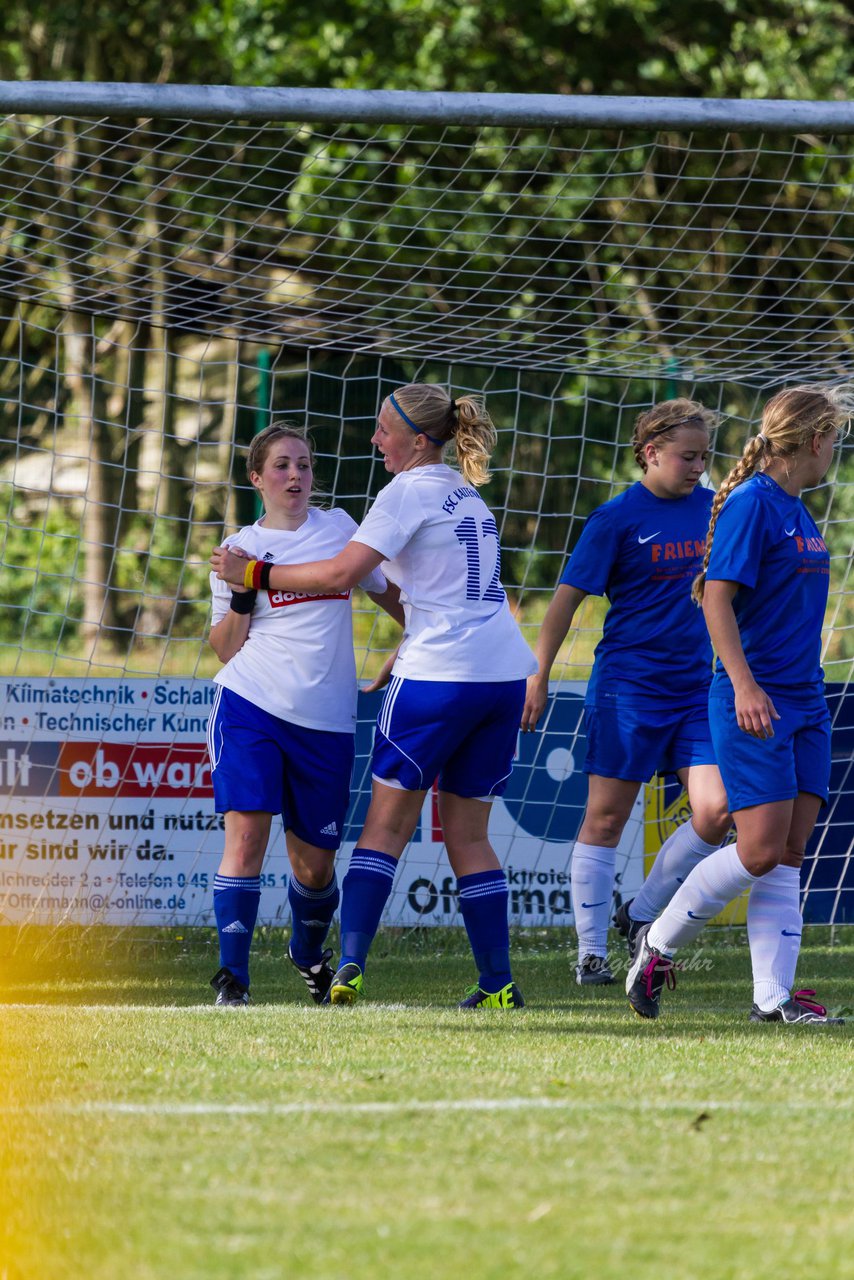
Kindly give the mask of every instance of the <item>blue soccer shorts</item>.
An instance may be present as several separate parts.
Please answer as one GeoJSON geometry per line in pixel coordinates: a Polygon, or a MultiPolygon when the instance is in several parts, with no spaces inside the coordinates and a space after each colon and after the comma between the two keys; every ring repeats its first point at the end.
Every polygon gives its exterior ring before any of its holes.
{"type": "Polygon", "coordinates": [[[515,757],[526,688],[526,680],[476,683],[425,681],[392,676],[378,716],[372,765],[373,777],[385,784],[407,790],[428,790],[438,777],[439,789],[465,798],[489,800],[504,793],[515,757]]]}
{"type": "Polygon", "coordinates": [[[341,841],[349,799],[355,751],[355,736],[347,732],[332,732],[295,725],[275,716],[228,689],[218,685],[207,731],[216,813],[232,811],[281,813],[285,829],[292,830],[298,838],[318,848],[336,850],[341,841]]]}
{"type": "Polygon", "coordinates": [[[776,693],[769,694],[781,720],[772,721],[774,737],[760,740],[738,728],[731,686],[714,687],[709,699],[710,726],[730,809],[734,812],[757,805],[795,798],[802,791],[828,800],[831,765],[831,725],[830,714],[822,691],[817,690],[797,699],[776,693]]]}
{"type": "Polygon", "coordinates": [[[707,706],[703,705],[688,708],[646,707],[625,703],[616,695],[612,702],[585,707],[584,721],[587,738],[587,748],[584,770],[587,774],[641,783],[648,782],[654,774],[674,773],[683,768],[717,763],[709,727],[707,706]]]}

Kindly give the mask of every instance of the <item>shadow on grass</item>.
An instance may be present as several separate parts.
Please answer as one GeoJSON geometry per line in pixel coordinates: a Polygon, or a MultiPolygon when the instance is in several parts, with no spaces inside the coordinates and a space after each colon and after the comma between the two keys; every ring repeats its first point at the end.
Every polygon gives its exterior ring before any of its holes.
{"type": "MultiPolygon", "coordinates": [[[[58,927],[0,927],[0,1004],[196,1006],[214,1002],[209,980],[220,964],[216,934],[211,928],[159,929],[64,926],[58,927]]],[[[686,971],[677,976],[677,991],[664,995],[661,1020],[647,1025],[629,1012],[623,986],[625,948],[616,938],[610,952],[618,979],[612,986],[583,988],[574,981],[575,935],[570,929],[518,931],[514,936],[514,972],[532,1013],[565,1019],[568,1034],[583,1028],[590,1034],[635,1034],[650,1030],[664,1035],[672,1017],[678,1018],[680,1035],[709,1030],[708,1015],[721,1015],[729,1029],[746,1018],[752,999],[749,954],[742,929],[726,931],[685,953],[686,971]]],[[[476,976],[463,929],[430,930],[383,930],[377,938],[366,977],[367,1007],[386,1004],[448,1011],[450,1031],[474,1028],[480,1033],[497,1034],[509,1015],[496,1011],[474,1011],[465,1019],[454,1008],[476,976]]],[[[252,996],[256,1005],[311,1006],[303,984],[285,958],[288,931],[265,926],[257,931],[252,950],[252,996]]],[[[811,931],[802,950],[798,984],[818,989],[820,999],[833,1010],[849,1000],[854,969],[854,939],[831,945],[830,930],[811,931]]],[[[534,1019],[524,1018],[527,1031],[535,1031],[534,1019]]]]}

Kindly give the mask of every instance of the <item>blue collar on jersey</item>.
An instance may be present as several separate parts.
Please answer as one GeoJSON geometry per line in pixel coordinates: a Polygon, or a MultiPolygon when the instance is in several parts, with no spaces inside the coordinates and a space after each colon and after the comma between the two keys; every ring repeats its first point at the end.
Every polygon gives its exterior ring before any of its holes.
{"type": "Polygon", "coordinates": [[[417,434],[424,434],[427,439],[435,445],[442,447],[446,442],[435,438],[416,425],[402,409],[393,392],[388,397],[390,402],[404,422],[417,434]]]}

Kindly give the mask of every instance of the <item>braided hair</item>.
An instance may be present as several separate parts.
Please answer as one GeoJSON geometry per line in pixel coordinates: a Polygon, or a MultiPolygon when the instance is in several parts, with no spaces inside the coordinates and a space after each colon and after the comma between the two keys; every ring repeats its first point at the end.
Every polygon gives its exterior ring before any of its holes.
{"type": "Polygon", "coordinates": [[[692,585],[692,597],[697,604],[702,603],[707,572],[718,518],[723,505],[733,490],[756,473],[764,470],[772,459],[791,457],[815,436],[843,429],[851,413],[844,391],[820,386],[797,386],[777,393],[765,405],[762,414],[760,431],[745,444],[741,457],[726,476],[716,494],[711,510],[702,569],[692,585]]]}

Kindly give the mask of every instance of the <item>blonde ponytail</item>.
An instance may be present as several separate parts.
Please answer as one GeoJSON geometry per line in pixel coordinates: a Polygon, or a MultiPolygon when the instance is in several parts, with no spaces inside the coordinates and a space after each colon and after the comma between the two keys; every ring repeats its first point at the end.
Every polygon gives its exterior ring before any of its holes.
{"type": "Polygon", "coordinates": [[[422,433],[434,444],[441,448],[453,441],[460,471],[466,482],[475,487],[483,486],[489,479],[488,464],[497,442],[497,434],[482,397],[467,393],[455,400],[441,387],[435,384],[416,383],[397,388],[394,392],[394,398],[411,428],[422,433]]]}

